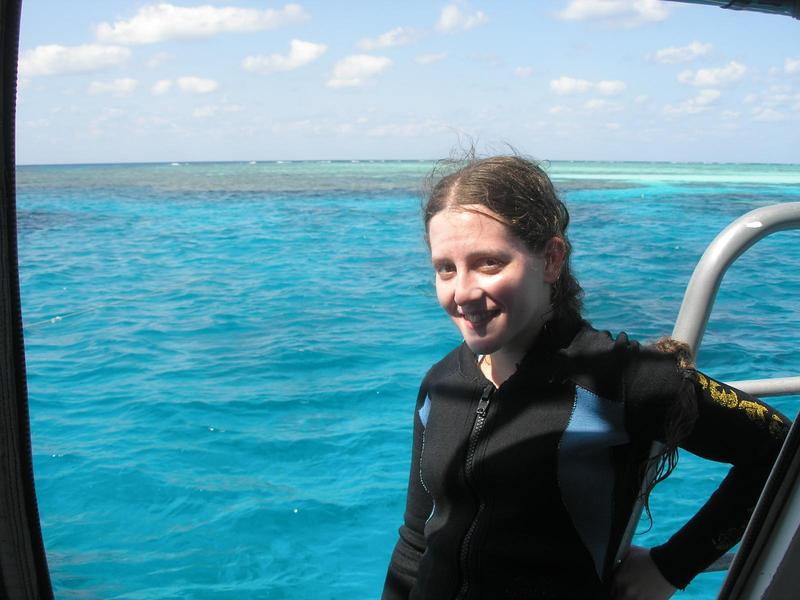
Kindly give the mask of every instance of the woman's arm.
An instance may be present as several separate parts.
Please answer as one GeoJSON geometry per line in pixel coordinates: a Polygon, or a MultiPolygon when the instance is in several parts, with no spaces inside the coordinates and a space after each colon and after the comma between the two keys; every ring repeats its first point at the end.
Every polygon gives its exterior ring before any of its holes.
{"type": "Polygon", "coordinates": [[[733,467],[718,489],[695,516],[665,544],[652,549],[651,556],[666,578],[682,589],[698,573],[737,543],[742,536],[766,480],[788,432],[790,422],[786,417],[756,398],[695,371],[690,378],[697,402],[697,419],[689,436],[681,443],[681,447],[699,456],[713,460],[731,463],[733,467]]]}
{"type": "Polygon", "coordinates": [[[416,581],[419,563],[425,550],[424,525],[432,510],[432,499],[422,484],[420,473],[420,462],[424,438],[424,421],[430,406],[423,382],[418,396],[414,419],[413,445],[404,524],[400,527],[399,538],[391,558],[383,590],[382,600],[407,600],[410,592],[416,581]]]}
{"type": "Polygon", "coordinates": [[[627,382],[629,428],[643,432],[653,439],[664,441],[668,436],[670,424],[689,413],[694,422],[680,442],[681,447],[701,457],[732,464],[731,470],[720,486],[696,515],[665,543],[652,549],[648,554],[667,581],[675,587],[684,588],[691,579],[734,545],[740,539],[788,430],[789,422],[784,416],[756,398],[714,380],[692,369],[679,369],[668,355],[655,356],[646,350],[641,350],[626,372],[627,382]]]}

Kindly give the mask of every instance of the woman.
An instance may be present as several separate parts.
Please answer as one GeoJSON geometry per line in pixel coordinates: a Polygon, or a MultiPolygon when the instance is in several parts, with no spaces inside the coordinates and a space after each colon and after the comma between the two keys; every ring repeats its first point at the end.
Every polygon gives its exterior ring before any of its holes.
{"type": "Polygon", "coordinates": [[[625,336],[596,331],[581,318],[581,289],[569,269],[568,213],[543,170],[516,155],[472,161],[436,184],[425,207],[425,223],[439,302],[464,337],[463,343],[430,369],[422,383],[415,412],[413,449],[405,518],[386,578],[383,599],[449,599],[453,598],[522,599],[668,598],[739,540],[788,428],[787,419],[756,399],[716,382],[679,362],[678,353],[642,347],[625,336]],[[678,445],[704,457],[734,464],[729,475],[699,513],[666,543],[650,550],[634,548],[620,566],[612,563],[641,486],[652,442],[664,442],[668,450],[659,459],[663,476],[672,468],[678,445]]]}

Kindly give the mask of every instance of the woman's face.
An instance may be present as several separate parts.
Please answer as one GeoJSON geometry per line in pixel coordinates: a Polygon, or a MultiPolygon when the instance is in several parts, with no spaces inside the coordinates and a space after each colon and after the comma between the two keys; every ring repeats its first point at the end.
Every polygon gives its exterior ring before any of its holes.
{"type": "Polygon", "coordinates": [[[551,284],[556,281],[563,261],[563,241],[557,238],[550,240],[541,255],[532,253],[525,244],[511,232],[496,213],[481,205],[469,205],[446,209],[431,217],[428,229],[432,261],[436,274],[436,289],[439,302],[459,329],[470,349],[477,354],[492,354],[497,352],[517,360],[525,353],[538,333],[550,308],[551,284]]]}

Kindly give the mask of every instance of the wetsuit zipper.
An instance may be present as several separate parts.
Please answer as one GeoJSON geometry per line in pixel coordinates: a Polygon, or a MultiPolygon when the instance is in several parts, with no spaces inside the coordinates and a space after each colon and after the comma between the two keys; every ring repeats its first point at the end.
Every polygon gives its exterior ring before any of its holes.
{"type": "Polygon", "coordinates": [[[469,589],[469,553],[471,539],[476,529],[479,518],[485,507],[485,501],[478,493],[473,484],[474,457],[481,432],[485,424],[488,408],[494,388],[493,384],[489,384],[484,389],[476,410],[476,414],[469,440],[465,463],[465,481],[478,502],[478,507],[472,522],[462,542],[461,551],[462,585],[456,597],[459,600],[467,597],[469,589]]]}

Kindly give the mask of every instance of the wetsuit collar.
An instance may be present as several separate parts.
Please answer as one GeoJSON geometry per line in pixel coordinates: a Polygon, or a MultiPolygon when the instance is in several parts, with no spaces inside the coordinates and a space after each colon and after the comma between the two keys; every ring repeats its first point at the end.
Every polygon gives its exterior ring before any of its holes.
{"type": "MultiPolygon", "coordinates": [[[[561,351],[570,345],[580,329],[585,325],[585,321],[579,318],[555,317],[543,325],[542,329],[531,346],[517,365],[516,371],[500,387],[504,387],[507,382],[517,379],[520,373],[526,373],[535,380],[552,383],[563,378],[565,357],[561,351]]],[[[470,351],[464,342],[463,347],[466,352],[471,357],[469,370],[470,374],[477,376],[485,384],[489,383],[479,368],[478,361],[479,357],[470,351]]]]}

